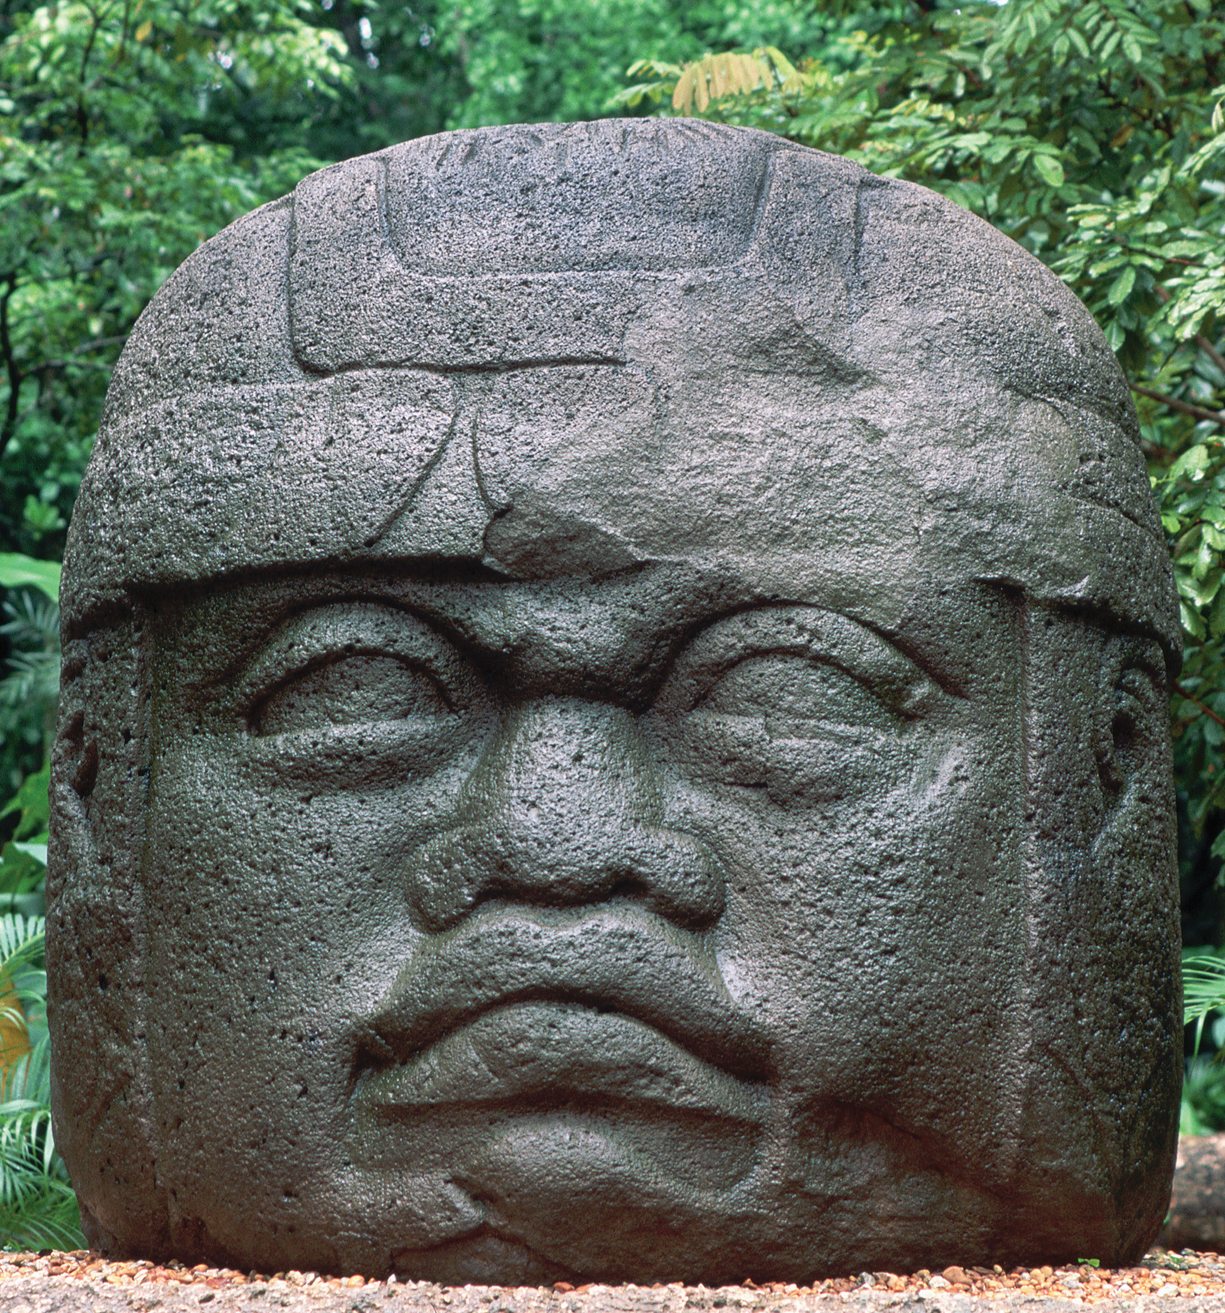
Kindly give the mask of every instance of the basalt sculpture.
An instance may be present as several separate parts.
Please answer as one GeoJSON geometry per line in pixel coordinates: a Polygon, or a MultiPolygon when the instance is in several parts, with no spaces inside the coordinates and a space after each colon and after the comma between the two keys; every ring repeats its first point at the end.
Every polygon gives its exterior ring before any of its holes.
{"type": "Polygon", "coordinates": [[[186,261],[146,310],[121,358],[73,522],[64,576],[64,695],[55,757],[49,927],[56,1128],[92,1243],[107,1253],[461,1281],[808,1279],[829,1272],[1138,1256],[1154,1238],[1168,1201],[1180,1076],[1174,823],[1165,694],[1180,651],[1175,600],[1126,386],[1100,331],[1053,274],[987,225],[926,190],[751,130],[673,120],[498,128],[443,134],[333,166],[229,227],[186,261]]]}

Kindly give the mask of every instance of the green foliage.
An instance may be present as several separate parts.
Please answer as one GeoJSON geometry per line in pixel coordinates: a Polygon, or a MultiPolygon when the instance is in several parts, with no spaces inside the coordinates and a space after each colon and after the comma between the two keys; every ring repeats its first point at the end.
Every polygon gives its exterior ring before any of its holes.
{"type": "Polygon", "coordinates": [[[58,690],[59,664],[59,613],[57,601],[60,573],[59,562],[38,561],[15,553],[0,554],[0,588],[11,590],[0,601],[0,639],[8,658],[0,664],[0,798],[17,786],[27,766],[43,758],[50,735],[58,690]]]}
{"type": "Polygon", "coordinates": [[[366,21],[368,34],[362,42],[366,55],[378,61],[376,77],[368,70],[358,75],[364,84],[384,88],[404,74],[391,72],[387,59],[431,77],[435,88],[449,94],[436,107],[441,116],[422,131],[512,122],[592,118],[604,113],[620,86],[620,70],[637,55],[669,53],[685,59],[712,45],[738,43],[763,44],[767,39],[804,42],[818,37],[823,25],[803,0],[622,0],[614,6],[594,0],[472,0],[464,5],[420,4],[410,13],[419,48],[410,55],[403,42],[403,22],[392,8],[376,4],[353,5],[366,21]]]}
{"type": "Polygon", "coordinates": [[[619,89],[621,69],[636,52],[678,44],[695,55],[700,49],[681,20],[685,7],[670,0],[631,0],[614,6],[598,0],[473,0],[439,29],[441,49],[454,54],[462,66],[467,92],[448,116],[447,126],[458,127],[509,122],[591,117],[619,89]]]}
{"type": "Polygon", "coordinates": [[[48,792],[50,766],[44,765],[41,769],[27,776],[16,793],[0,811],[0,821],[13,817],[11,838],[0,847],[0,907],[21,902],[22,896],[34,895],[40,904],[47,857],[49,805],[48,792]]]}
{"type": "Polygon", "coordinates": [[[84,1247],[77,1204],[60,1157],[56,1154],[50,1120],[49,1048],[46,1026],[45,923],[41,916],[27,917],[11,912],[0,914],[0,982],[12,982],[14,989],[0,1015],[26,1031],[31,1049],[0,1075],[0,1238],[5,1249],[20,1250],[47,1248],[68,1249],[84,1247]]]}
{"type": "Polygon", "coordinates": [[[1225,1009],[1225,955],[1212,950],[1193,949],[1183,953],[1184,1023],[1195,1026],[1195,1051],[1198,1052],[1205,1024],[1212,1013],[1225,1009]]]}
{"type": "Polygon", "coordinates": [[[1181,1135],[1206,1135],[1225,1129],[1225,1065],[1206,1056],[1198,1055],[1188,1061],[1185,1075],[1179,1129],[1181,1135]]]}
{"type": "Polygon", "coordinates": [[[476,0],[460,5],[437,0],[419,0],[411,5],[373,0],[321,0],[310,21],[339,33],[347,50],[350,76],[344,92],[312,126],[310,145],[322,158],[335,159],[444,129],[494,123],[593,118],[608,111],[608,100],[620,85],[620,69],[638,53],[667,50],[682,58],[721,44],[806,43],[821,33],[824,24],[805,0],[621,0],[614,6],[587,0],[476,0]]]}
{"type": "MultiPolygon", "coordinates": [[[[1173,704],[1178,787],[1193,836],[1215,837],[1212,854],[1225,858],[1225,332],[1225,9],[1209,0],[1029,0],[1002,5],[976,0],[946,7],[906,0],[890,7],[837,0],[826,8],[823,37],[808,47],[779,45],[662,63],[655,55],[632,66],[620,103],[747,124],[856,159],[876,172],[921,182],[986,218],[1046,262],[1089,305],[1132,381],[1155,494],[1174,558],[1187,654],[1173,704]]],[[[1219,910],[1215,936],[1225,937],[1219,910]]]]}
{"type": "MultiPolygon", "coordinates": [[[[0,798],[17,786],[26,770],[45,757],[53,726],[59,679],[59,610],[54,598],[58,593],[59,563],[39,562],[12,554],[0,558],[0,587],[7,585],[11,589],[0,602],[0,639],[7,647],[7,659],[0,664],[0,798]],[[5,561],[18,563],[6,571],[5,561]]],[[[0,823],[6,813],[0,810],[0,823]]]]}
{"type": "Polygon", "coordinates": [[[0,541],[43,555],[59,550],[112,366],[133,321],[156,287],[198,243],[238,214],[287,189],[319,161],[309,150],[310,125],[342,90],[350,73],[339,34],[312,26],[308,0],[282,0],[255,6],[236,0],[182,6],[165,0],[91,0],[0,9],[0,241],[0,541]]]}
{"type": "Polygon", "coordinates": [[[0,553],[0,588],[12,589],[28,585],[37,588],[54,603],[58,601],[61,567],[59,562],[35,560],[17,553],[0,553]]]}
{"type": "Polygon", "coordinates": [[[1183,956],[1184,1022],[1191,1030],[1191,1051],[1186,1070],[1179,1133],[1197,1135],[1225,1129],[1225,1062],[1221,1059],[1225,1045],[1225,951],[1195,948],[1185,951],[1183,956]],[[1214,1057],[1201,1052],[1205,1039],[1216,1052],[1214,1057]]]}
{"type": "Polygon", "coordinates": [[[56,1152],[50,1122],[49,1044],[46,1020],[45,924],[42,912],[42,888],[45,878],[48,806],[48,772],[46,767],[26,779],[21,788],[0,812],[0,819],[15,818],[13,836],[0,850],[0,1037],[24,1034],[29,1050],[6,1067],[0,1064],[0,1244],[9,1249],[76,1248],[84,1245],[76,1202],[63,1164],[56,1152]]]}

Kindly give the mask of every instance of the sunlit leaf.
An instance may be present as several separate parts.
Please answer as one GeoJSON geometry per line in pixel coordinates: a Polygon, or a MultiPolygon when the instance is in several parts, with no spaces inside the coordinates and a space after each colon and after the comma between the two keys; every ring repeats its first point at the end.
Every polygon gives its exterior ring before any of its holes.
{"type": "Polygon", "coordinates": [[[1058,159],[1053,156],[1042,154],[1033,155],[1033,165],[1041,177],[1050,185],[1054,187],[1061,187],[1065,181],[1065,173],[1062,165],[1058,159]]]}
{"type": "Polygon", "coordinates": [[[60,583],[61,566],[58,562],[37,560],[17,553],[0,553],[0,588],[14,588],[27,585],[37,588],[53,601],[57,600],[60,583]]]}
{"type": "Polygon", "coordinates": [[[1130,294],[1136,282],[1136,265],[1127,265],[1118,275],[1110,287],[1107,298],[1109,304],[1115,306],[1126,300],[1130,294]]]}

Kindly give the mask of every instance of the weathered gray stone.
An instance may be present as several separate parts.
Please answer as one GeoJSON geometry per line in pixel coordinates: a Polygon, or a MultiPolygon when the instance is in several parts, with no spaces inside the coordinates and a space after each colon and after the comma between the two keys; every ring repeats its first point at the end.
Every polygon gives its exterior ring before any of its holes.
{"type": "Polygon", "coordinates": [[[1173,1248],[1194,1247],[1220,1253],[1225,1251],[1225,1133],[1201,1136],[1184,1136],[1179,1142],[1170,1208],[1161,1233],[1161,1243],[1173,1248]]]}
{"type": "Polygon", "coordinates": [[[63,713],[55,761],[51,931],[57,1130],[94,1242],[107,1252],[470,1281],[804,1279],[826,1272],[1140,1256],[1168,1200],[1179,1077],[1177,934],[1166,688],[1179,653],[1174,595],[1124,380],[1090,316],[1042,265],[977,219],[926,191],[759,133],[687,122],[628,121],[449,133],[334,166],[230,227],[187,260],[146,311],[122,357],[73,523],[66,566],[63,713]]]}

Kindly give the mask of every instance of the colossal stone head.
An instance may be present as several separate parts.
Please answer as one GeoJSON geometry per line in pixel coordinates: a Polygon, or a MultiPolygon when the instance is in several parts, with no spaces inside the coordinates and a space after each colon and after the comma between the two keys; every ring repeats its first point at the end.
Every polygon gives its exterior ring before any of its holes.
{"type": "Polygon", "coordinates": [[[1179,651],[1174,596],[1125,385],[1104,340],[1080,304],[1038,262],[975,218],[925,190],[753,131],[686,122],[626,121],[447,133],[334,166],[230,227],[191,256],[146,310],[122,358],[74,519],[64,577],[65,669],[54,782],[51,941],[56,1128],[93,1242],[107,1252],[465,1281],[806,1279],[823,1272],[987,1262],[1134,1259],[1154,1237],[1167,1202],[1180,1068],[1172,796],[1164,699],[1179,651]]]}

